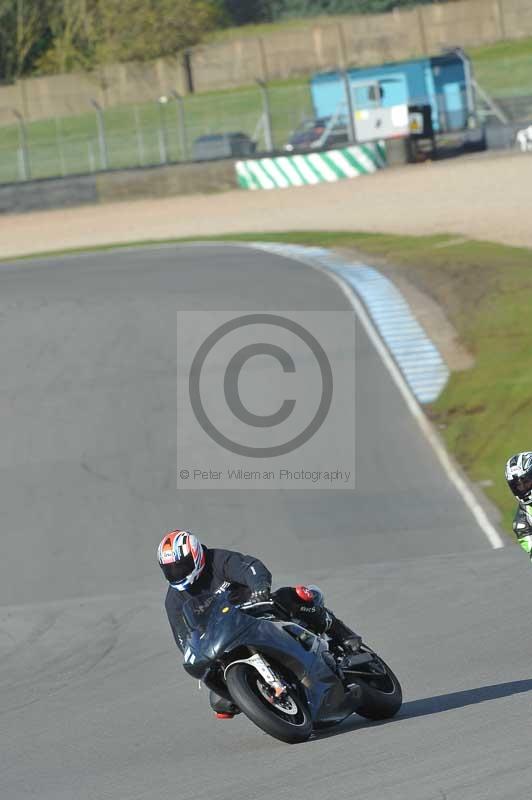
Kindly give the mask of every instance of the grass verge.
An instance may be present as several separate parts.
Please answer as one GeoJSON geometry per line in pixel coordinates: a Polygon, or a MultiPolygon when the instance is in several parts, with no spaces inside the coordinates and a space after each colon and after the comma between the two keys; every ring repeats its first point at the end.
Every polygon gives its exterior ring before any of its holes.
{"type": "MultiPolygon", "coordinates": [[[[425,236],[421,237],[354,233],[293,232],[210,237],[210,241],[253,241],[257,239],[329,247],[349,248],[373,258],[383,259],[392,271],[397,270],[439,303],[458,332],[462,342],[475,358],[475,365],[469,370],[454,373],[439,399],[427,408],[427,413],[436,424],[448,448],[473,481],[481,484],[489,497],[502,512],[504,523],[508,529],[515,505],[503,477],[504,462],[511,453],[532,448],[532,284],[532,250],[463,239],[448,235],[425,236]]],[[[163,242],[146,242],[138,244],[151,245],[163,242]]]]}
{"type": "Polygon", "coordinates": [[[499,42],[493,45],[476,48],[468,48],[467,52],[472,59],[476,78],[482,87],[495,96],[506,96],[532,93],[532,37],[520,40],[499,42]]]}

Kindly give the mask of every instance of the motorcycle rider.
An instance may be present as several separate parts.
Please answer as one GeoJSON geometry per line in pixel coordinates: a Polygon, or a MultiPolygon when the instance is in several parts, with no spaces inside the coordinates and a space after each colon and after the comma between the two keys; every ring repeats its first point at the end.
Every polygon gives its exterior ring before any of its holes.
{"type": "Polygon", "coordinates": [[[517,454],[508,459],[505,469],[505,475],[508,485],[518,502],[518,506],[514,518],[512,527],[522,549],[527,552],[532,562],[532,452],[526,451],[517,454]]]}
{"type": "MultiPolygon", "coordinates": [[[[293,619],[300,620],[304,626],[318,634],[326,632],[334,644],[342,647],[347,658],[359,649],[362,639],[351,630],[324,605],[321,591],[302,586],[283,587],[271,595],[272,576],[267,568],[259,559],[226,549],[210,548],[201,543],[195,535],[187,531],[178,529],[165,534],[157,550],[158,562],[169,585],[165,601],[165,607],[177,647],[182,653],[188,630],[183,615],[183,606],[191,598],[200,605],[216,594],[227,590],[231,602],[235,604],[245,602],[258,603],[267,601],[272,597],[285,609],[293,619]]],[[[239,709],[211,692],[211,706],[219,718],[231,718],[239,709]]]]}

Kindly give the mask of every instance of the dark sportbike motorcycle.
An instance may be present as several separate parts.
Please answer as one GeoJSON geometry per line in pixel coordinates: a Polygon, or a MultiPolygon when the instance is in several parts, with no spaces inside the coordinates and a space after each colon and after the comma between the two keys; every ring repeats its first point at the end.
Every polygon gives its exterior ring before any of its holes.
{"type": "Polygon", "coordinates": [[[335,725],[354,713],[371,720],[381,720],[393,717],[401,707],[403,694],[398,680],[386,663],[365,643],[356,654],[348,656],[339,648],[331,650],[331,643],[326,635],[316,635],[292,620],[273,595],[270,601],[259,603],[230,604],[227,593],[212,596],[200,607],[191,600],[185,607],[184,614],[189,631],[185,646],[184,667],[189,674],[203,682],[223,702],[236,706],[257,726],[275,738],[288,743],[296,743],[306,741],[313,731],[335,725]]]}

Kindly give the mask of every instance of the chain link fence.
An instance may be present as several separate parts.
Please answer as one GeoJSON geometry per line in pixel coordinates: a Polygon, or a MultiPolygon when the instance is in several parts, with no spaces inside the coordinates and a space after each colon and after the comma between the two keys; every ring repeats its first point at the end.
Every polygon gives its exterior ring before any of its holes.
{"type": "Polygon", "coordinates": [[[105,109],[93,101],[85,114],[28,123],[14,110],[2,109],[2,120],[12,117],[14,123],[0,126],[0,183],[90,173],[100,171],[174,163],[196,160],[197,140],[201,137],[232,133],[246,134],[256,152],[268,152],[282,147],[294,129],[313,114],[309,84],[288,84],[275,87],[258,86],[246,89],[180,97],[175,91],[145,104],[105,109]]]}
{"type": "MultiPolygon", "coordinates": [[[[182,96],[172,91],[147,103],[104,109],[94,100],[87,104],[87,112],[76,116],[58,117],[28,123],[15,108],[0,107],[0,184],[35,179],[94,173],[100,171],[189,162],[210,158],[200,146],[201,141],[209,148],[209,138],[235,133],[243,149],[237,155],[279,153],[305,120],[312,120],[314,113],[309,82],[267,86],[260,84],[243,89],[182,96]]],[[[509,60],[504,70],[496,69],[490,61],[478,64],[479,83],[474,79],[470,85],[471,97],[463,96],[456,110],[449,110],[448,97],[442,94],[436,97],[440,131],[457,131],[469,126],[468,111],[474,106],[480,123],[498,123],[506,128],[507,147],[515,144],[515,131],[532,120],[532,59],[519,55],[509,60]],[[487,85],[492,93],[484,92],[483,85],[487,85]]],[[[347,142],[347,121],[351,115],[346,102],[331,120],[330,142],[336,134],[347,142]]],[[[427,103],[425,97],[410,102],[427,103]]]]}

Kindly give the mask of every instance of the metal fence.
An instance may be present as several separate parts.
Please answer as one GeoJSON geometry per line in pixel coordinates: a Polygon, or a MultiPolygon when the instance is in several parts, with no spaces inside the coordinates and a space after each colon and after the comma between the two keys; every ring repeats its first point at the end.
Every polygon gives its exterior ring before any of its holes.
{"type": "Polygon", "coordinates": [[[280,148],[303,120],[312,116],[312,104],[309,85],[289,84],[275,87],[259,86],[241,90],[187,96],[183,98],[173,91],[148,103],[109,109],[102,108],[93,100],[86,114],[69,117],[58,117],[28,124],[17,110],[2,108],[2,120],[12,117],[13,123],[0,127],[0,183],[95,172],[100,170],[128,168],[189,161],[194,159],[194,143],[200,136],[234,132],[244,133],[257,144],[257,152],[265,152],[280,148]]]}
{"type": "MultiPolygon", "coordinates": [[[[28,123],[17,109],[0,108],[0,184],[34,179],[91,173],[99,171],[194,161],[198,156],[196,145],[198,138],[216,134],[243,133],[255,144],[257,153],[269,153],[280,150],[288,141],[292,132],[305,120],[314,116],[310,84],[294,82],[275,86],[256,85],[245,89],[199,94],[182,97],[173,90],[147,103],[104,109],[94,100],[87,104],[87,112],[76,116],[58,117],[28,123]]],[[[445,96],[437,96],[440,132],[461,130],[469,124],[468,110],[475,106],[477,118],[481,123],[495,120],[508,126],[520,121],[532,119],[532,93],[523,94],[524,81],[517,92],[503,84],[497,75],[500,84],[494,100],[474,80],[471,85],[471,97],[463,96],[460,111],[448,111],[445,96]]],[[[344,140],[354,141],[353,112],[346,99],[331,118],[331,125],[338,123],[344,140]]],[[[426,98],[420,98],[419,103],[427,103],[426,98]]]]}

